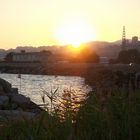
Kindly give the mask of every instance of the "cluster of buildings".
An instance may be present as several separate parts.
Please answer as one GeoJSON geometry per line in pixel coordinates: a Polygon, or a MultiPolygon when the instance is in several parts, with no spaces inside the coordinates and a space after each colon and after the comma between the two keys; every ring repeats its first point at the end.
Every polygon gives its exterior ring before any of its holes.
{"type": "Polygon", "coordinates": [[[134,46],[140,46],[140,41],[139,41],[137,36],[133,36],[135,37],[132,37],[131,45],[134,46]]]}
{"type": "MultiPolygon", "coordinates": [[[[32,52],[26,52],[25,50],[21,50],[21,52],[11,52],[6,55],[5,60],[5,61],[10,62],[34,62],[49,63],[47,62],[53,63],[57,62],[58,63],[64,63],[69,62],[65,60],[65,58],[60,55],[53,54],[49,51],[32,52]]],[[[101,64],[107,64],[109,63],[109,59],[106,57],[100,57],[99,62],[101,64]]]]}
{"type": "Polygon", "coordinates": [[[126,48],[130,49],[128,48],[133,48],[136,47],[134,48],[140,47],[140,42],[138,36],[133,36],[131,40],[130,39],[126,39],[126,35],[125,26],[123,26],[122,39],[122,43],[121,47],[122,45],[122,50],[125,50],[126,48]]]}
{"type": "Polygon", "coordinates": [[[138,37],[137,36],[133,36],[131,40],[127,39],[126,40],[126,46],[131,47],[136,47],[140,46],[140,42],[138,37]]]}
{"type": "Polygon", "coordinates": [[[49,51],[32,52],[27,52],[24,50],[20,51],[22,52],[12,52],[7,54],[5,58],[5,61],[12,62],[54,62],[60,59],[60,56],[54,55],[49,51]]]}

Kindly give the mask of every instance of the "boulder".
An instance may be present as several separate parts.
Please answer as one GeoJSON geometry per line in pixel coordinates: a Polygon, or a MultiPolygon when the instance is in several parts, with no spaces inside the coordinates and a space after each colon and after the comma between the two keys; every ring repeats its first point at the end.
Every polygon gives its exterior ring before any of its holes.
{"type": "Polygon", "coordinates": [[[12,88],[10,87],[12,87],[10,83],[5,80],[0,78],[0,81],[1,89],[6,93],[10,93],[12,88]],[[2,89],[2,88],[3,88],[4,89],[2,89]]]}
{"type": "Polygon", "coordinates": [[[0,92],[5,92],[3,90],[3,86],[1,84],[0,86],[0,92]]]}
{"type": "Polygon", "coordinates": [[[8,94],[6,93],[5,92],[2,85],[0,85],[0,96],[3,95],[1,96],[6,95],[8,94]]]}
{"type": "Polygon", "coordinates": [[[8,110],[8,109],[10,110],[25,111],[37,113],[39,113],[44,110],[38,106],[38,105],[31,101],[30,102],[30,98],[23,96],[25,95],[18,94],[18,89],[16,88],[12,88],[10,83],[0,78],[0,109],[3,110],[8,110]]]}
{"type": "Polygon", "coordinates": [[[41,111],[45,111],[43,109],[33,102],[31,100],[29,104],[23,104],[19,106],[23,109],[23,110],[32,112],[36,113],[40,113],[41,111]]]}
{"type": "Polygon", "coordinates": [[[7,96],[0,96],[0,106],[4,106],[9,103],[9,97],[7,96]]]}
{"type": "Polygon", "coordinates": [[[7,93],[0,91],[0,96],[4,96],[9,95],[7,93]]]}
{"type": "Polygon", "coordinates": [[[18,109],[18,105],[15,103],[11,103],[10,108],[12,109],[10,110],[14,110],[18,109]]]}
{"type": "Polygon", "coordinates": [[[30,98],[23,96],[25,95],[17,94],[12,94],[10,95],[11,101],[11,103],[17,104],[19,108],[25,111],[29,111],[33,112],[38,113],[44,109],[41,108],[36,104],[30,100],[30,98]]]}
{"type": "Polygon", "coordinates": [[[18,88],[12,88],[11,90],[12,94],[18,94],[18,88]]]}
{"type": "Polygon", "coordinates": [[[11,102],[17,103],[18,105],[23,104],[29,104],[30,102],[30,98],[23,96],[25,95],[17,94],[11,94],[11,102]]]}

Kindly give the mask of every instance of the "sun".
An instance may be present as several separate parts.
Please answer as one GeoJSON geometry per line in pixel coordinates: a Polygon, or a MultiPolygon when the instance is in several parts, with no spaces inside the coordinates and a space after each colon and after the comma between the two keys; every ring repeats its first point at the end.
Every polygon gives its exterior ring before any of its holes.
{"type": "Polygon", "coordinates": [[[95,40],[96,39],[95,30],[93,32],[93,27],[89,24],[83,20],[73,19],[75,20],[70,19],[72,20],[67,20],[62,24],[61,25],[58,30],[57,33],[57,37],[60,43],[64,45],[68,45],[67,44],[71,45],[75,48],[78,48],[80,45],[81,44],[86,42],[95,40]]]}

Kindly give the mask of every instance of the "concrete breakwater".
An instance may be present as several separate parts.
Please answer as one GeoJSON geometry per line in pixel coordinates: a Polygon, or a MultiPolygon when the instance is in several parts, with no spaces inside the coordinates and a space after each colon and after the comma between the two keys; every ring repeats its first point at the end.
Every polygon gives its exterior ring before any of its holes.
{"type": "Polygon", "coordinates": [[[30,62],[1,62],[0,65],[0,71],[3,73],[14,73],[31,74],[37,74],[54,75],[65,75],[78,76],[82,76],[91,71],[95,71],[97,70],[106,68],[111,70],[115,71],[119,70],[125,72],[140,71],[140,65],[136,64],[131,65],[127,64],[104,64],[86,63],[70,63],[66,62],[52,63],[48,63],[30,62]]]}
{"type": "Polygon", "coordinates": [[[24,62],[26,63],[22,62],[24,63],[14,62],[0,62],[0,69],[1,73],[19,73],[32,74],[36,74],[40,72],[40,73],[42,72],[41,69],[42,65],[41,64],[37,62],[32,63],[28,63],[24,62]]]}

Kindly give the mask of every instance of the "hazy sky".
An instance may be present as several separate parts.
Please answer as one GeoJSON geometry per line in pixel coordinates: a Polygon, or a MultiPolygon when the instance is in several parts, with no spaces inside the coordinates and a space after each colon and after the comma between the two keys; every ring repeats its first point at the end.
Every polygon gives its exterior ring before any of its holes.
{"type": "Polygon", "coordinates": [[[140,36],[140,0],[0,0],[0,48],[14,48],[17,46],[29,46],[27,45],[37,46],[53,44],[57,44],[58,42],[56,35],[56,31],[57,31],[63,22],[72,17],[79,17],[87,22],[91,25],[92,30],[96,31],[96,40],[112,41],[116,40],[121,39],[122,31],[122,26],[125,25],[126,27],[126,33],[128,38],[130,38],[134,35],[140,36]]]}

